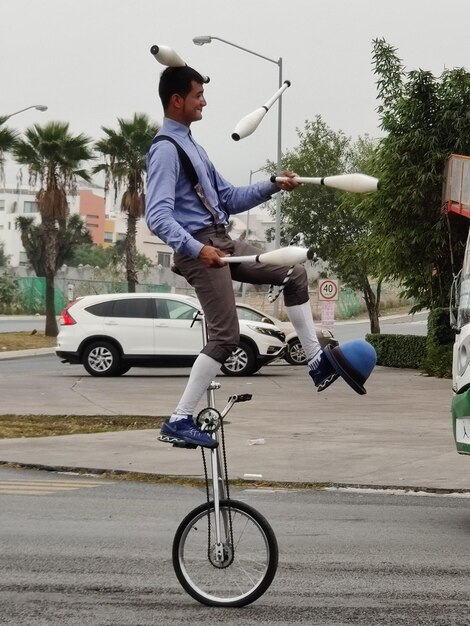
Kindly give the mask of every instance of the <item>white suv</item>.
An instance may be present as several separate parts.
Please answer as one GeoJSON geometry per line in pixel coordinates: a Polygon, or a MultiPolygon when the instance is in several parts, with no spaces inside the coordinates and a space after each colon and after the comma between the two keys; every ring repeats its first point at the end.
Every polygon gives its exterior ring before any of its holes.
{"type": "MultiPolygon", "coordinates": [[[[132,367],[154,367],[191,366],[202,348],[201,321],[196,319],[201,307],[198,300],[189,296],[164,293],[126,293],[86,296],[78,299],[66,307],[62,313],[57,341],[56,354],[63,362],[83,365],[91,376],[118,376],[124,374],[132,367]]],[[[274,325],[257,321],[240,320],[240,345],[222,367],[222,372],[229,376],[241,376],[253,374],[266,364],[283,355],[286,347],[284,333],[274,325]]]]}

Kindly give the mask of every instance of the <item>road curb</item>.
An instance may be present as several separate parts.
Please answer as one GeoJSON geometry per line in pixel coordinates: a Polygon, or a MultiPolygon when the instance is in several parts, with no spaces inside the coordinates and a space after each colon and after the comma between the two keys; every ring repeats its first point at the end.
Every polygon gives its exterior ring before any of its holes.
{"type": "Polygon", "coordinates": [[[38,356],[51,354],[55,354],[56,349],[54,346],[49,348],[41,348],[28,350],[8,351],[0,352],[0,360],[13,359],[24,358],[34,356],[38,356]]]}
{"type": "MultiPolygon", "coordinates": [[[[231,479],[230,484],[262,489],[305,490],[361,490],[371,492],[394,492],[394,495],[411,495],[415,494],[444,496],[449,495],[466,495],[470,497],[470,493],[468,489],[423,487],[415,486],[366,484],[352,483],[318,482],[307,482],[257,480],[231,479]]],[[[84,467],[46,465],[42,464],[5,461],[0,460],[0,467],[23,469],[30,469],[58,473],[92,474],[107,478],[122,477],[139,482],[143,480],[148,482],[186,484],[192,483],[198,486],[206,484],[204,479],[189,475],[156,474],[152,473],[84,467]]]]}

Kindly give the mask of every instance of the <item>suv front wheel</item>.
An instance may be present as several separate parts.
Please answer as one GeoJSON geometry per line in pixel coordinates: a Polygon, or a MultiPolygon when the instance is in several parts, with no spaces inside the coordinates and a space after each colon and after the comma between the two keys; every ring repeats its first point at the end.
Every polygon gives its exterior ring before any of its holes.
{"type": "Polygon", "coordinates": [[[110,343],[103,341],[96,341],[88,346],[85,350],[83,356],[83,364],[88,373],[93,376],[100,377],[115,376],[120,374],[121,362],[118,350],[110,343]]]}
{"type": "Polygon", "coordinates": [[[221,371],[227,376],[245,376],[250,375],[257,371],[255,354],[252,347],[243,341],[241,341],[237,349],[233,351],[232,355],[223,363],[221,371]]]}
{"type": "Polygon", "coordinates": [[[287,350],[284,357],[286,361],[292,365],[306,365],[307,361],[306,355],[298,338],[294,338],[288,343],[287,350]]]}

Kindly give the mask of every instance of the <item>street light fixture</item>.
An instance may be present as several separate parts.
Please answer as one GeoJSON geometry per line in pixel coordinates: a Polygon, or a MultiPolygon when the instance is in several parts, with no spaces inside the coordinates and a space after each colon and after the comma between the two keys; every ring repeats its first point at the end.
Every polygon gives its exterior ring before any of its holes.
{"type": "Polygon", "coordinates": [[[32,109],[34,109],[38,110],[42,112],[46,111],[49,108],[45,105],[32,105],[15,112],[8,115],[3,118],[5,122],[6,121],[13,116],[25,111],[32,109]]]}
{"type": "MultiPolygon", "coordinates": [[[[282,76],[282,71],[283,61],[281,57],[277,60],[267,57],[244,47],[216,36],[206,36],[198,36],[193,38],[193,44],[201,46],[210,43],[214,40],[219,41],[258,57],[277,65],[279,69],[279,88],[281,88],[283,83],[282,76]]],[[[281,171],[282,147],[282,95],[278,101],[278,119],[277,142],[277,171],[281,171]]],[[[275,247],[279,249],[280,245],[281,209],[281,195],[279,191],[276,198],[275,229],[275,247]]],[[[277,314],[278,304],[276,300],[273,307],[275,316],[277,314]]]]}

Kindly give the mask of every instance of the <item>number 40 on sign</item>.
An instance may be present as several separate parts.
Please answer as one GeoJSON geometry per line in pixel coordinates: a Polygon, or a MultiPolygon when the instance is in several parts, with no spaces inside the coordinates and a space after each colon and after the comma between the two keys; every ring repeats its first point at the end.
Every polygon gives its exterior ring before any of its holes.
{"type": "Polygon", "coordinates": [[[320,281],[319,286],[319,300],[324,301],[337,301],[339,291],[338,284],[337,280],[325,279],[320,281]]]}

